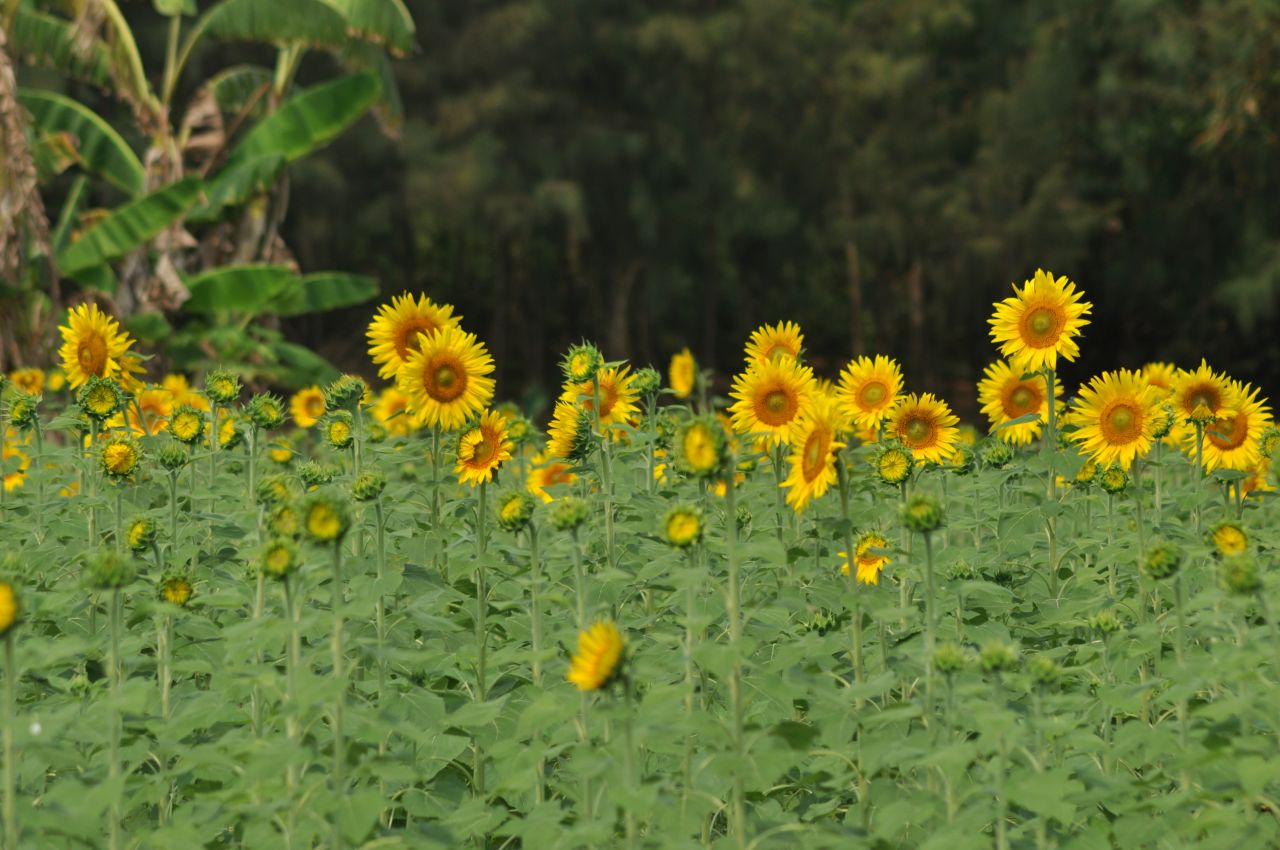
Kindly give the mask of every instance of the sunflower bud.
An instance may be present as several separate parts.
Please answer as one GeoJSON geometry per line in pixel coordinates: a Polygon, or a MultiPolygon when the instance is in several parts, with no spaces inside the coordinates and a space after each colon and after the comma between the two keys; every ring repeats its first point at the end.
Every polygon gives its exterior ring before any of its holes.
{"type": "Polygon", "coordinates": [[[38,407],[41,397],[18,390],[14,393],[9,406],[9,418],[12,425],[22,431],[28,431],[35,427],[38,421],[38,407]]]}
{"type": "Polygon", "coordinates": [[[905,525],[910,531],[921,534],[928,534],[938,529],[944,522],[943,508],[937,499],[930,495],[924,494],[918,494],[910,499],[901,509],[902,519],[905,525]]]}
{"type": "Polygon", "coordinates": [[[126,535],[126,539],[130,550],[136,554],[143,553],[152,547],[156,539],[156,526],[151,519],[144,517],[137,517],[129,524],[126,535]]]}
{"type": "Polygon", "coordinates": [[[1248,549],[1249,539],[1243,528],[1237,523],[1227,520],[1218,524],[1210,533],[1210,539],[1218,554],[1222,556],[1233,556],[1242,554],[1248,549]]]}
{"type": "Polygon", "coordinates": [[[663,524],[664,538],[671,545],[678,548],[686,548],[698,542],[703,532],[703,525],[701,512],[696,506],[685,503],[680,503],[671,507],[666,514],[663,524]]]}
{"type": "Polygon", "coordinates": [[[1087,460],[1077,472],[1074,479],[1076,484],[1087,487],[1096,481],[1098,469],[1096,462],[1092,460],[1087,460]]]}
{"type": "Polygon", "coordinates": [[[200,441],[207,430],[205,412],[188,405],[182,405],[175,411],[169,421],[168,426],[169,433],[175,438],[185,444],[192,445],[200,441]]]}
{"type": "Polygon", "coordinates": [[[532,517],[534,509],[534,503],[528,495],[519,491],[513,491],[499,496],[497,516],[499,526],[506,531],[513,533],[517,533],[523,530],[529,523],[532,517]]]}
{"type": "Polygon", "coordinates": [[[158,462],[163,468],[171,472],[175,472],[185,466],[189,460],[189,455],[180,443],[170,440],[163,443],[157,453],[158,462]]]}
{"type": "Polygon", "coordinates": [[[1170,403],[1159,404],[1155,409],[1153,432],[1152,437],[1156,440],[1162,439],[1168,435],[1176,423],[1176,411],[1170,403]]]}
{"type": "Polygon", "coordinates": [[[283,474],[272,474],[264,477],[258,482],[256,495],[259,503],[267,507],[272,507],[284,504],[290,501],[295,495],[290,478],[283,474]]]}
{"type": "Polygon", "coordinates": [[[1107,636],[1121,629],[1122,623],[1113,611],[1108,608],[1095,614],[1089,618],[1088,623],[1089,628],[1104,636],[1107,636]]]}
{"type": "Polygon", "coordinates": [[[99,422],[105,421],[123,409],[125,399],[123,391],[117,382],[109,378],[105,379],[94,376],[90,376],[87,382],[82,386],[77,395],[77,403],[86,415],[99,422]]]}
{"type": "Polygon", "coordinates": [[[751,511],[746,505],[738,505],[736,508],[736,524],[740,535],[748,534],[753,518],[751,511]]]}
{"type": "Polygon", "coordinates": [[[260,393],[253,396],[249,403],[247,410],[250,419],[255,427],[265,430],[277,429],[284,422],[285,410],[283,400],[271,393],[260,393]]]}
{"type": "Polygon", "coordinates": [[[205,393],[214,404],[225,405],[233,403],[238,399],[242,388],[239,378],[231,372],[219,369],[208,373],[205,380],[205,393]]]}
{"type": "Polygon", "coordinates": [[[282,466],[286,466],[294,460],[296,453],[293,447],[287,440],[280,439],[273,442],[268,446],[267,453],[269,458],[275,463],[282,466]]]}
{"type": "Polygon", "coordinates": [[[1205,403],[1200,403],[1195,406],[1190,415],[1190,421],[1203,427],[1213,423],[1217,418],[1215,413],[1205,403]]]}
{"type": "Polygon", "coordinates": [[[881,480],[887,484],[894,485],[899,485],[908,480],[915,467],[915,462],[911,453],[899,443],[893,442],[886,442],[875,457],[875,465],[877,473],[881,480]]]}
{"type": "Polygon", "coordinates": [[[1013,449],[1006,443],[1002,441],[993,441],[986,446],[982,454],[982,460],[984,465],[993,469],[1002,469],[1013,459],[1014,455],[1013,449]]]}
{"type": "Polygon", "coordinates": [[[1269,460],[1274,459],[1278,451],[1280,451],[1280,427],[1275,426],[1271,426],[1264,431],[1260,439],[1260,447],[1261,455],[1264,460],[1269,460]]]}
{"type": "Polygon", "coordinates": [[[1130,478],[1127,472],[1118,466],[1111,466],[1102,472],[1099,478],[1100,487],[1109,495],[1118,495],[1124,493],[1130,482],[1130,478]]]}
{"type": "Polygon", "coordinates": [[[1140,565],[1140,570],[1142,574],[1154,580],[1161,580],[1172,577],[1181,566],[1184,556],[1183,550],[1175,544],[1168,542],[1160,542],[1148,550],[1140,565]]]}
{"type": "Polygon", "coordinates": [[[321,491],[313,494],[308,498],[303,507],[304,527],[307,534],[314,542],[322,544],[339,543],[350,528],[350,518],[345,503],[333,493],[321,491]]]}
{"type": "Polygon", "coordinates": [[[582,499],[572,496],[566,496],[558,501],[552,511],[551,518],[552,525],[559,531],[576,531],[587,519],[590,513],[588,505],[582,499]]]}
{"type": "Polygon", "coordinates": [[[963,447],[959,447],[953,452],[950,459],[950,471],[955,474],[961,476],[967,475],[973,471],[975,464],[975,457],[972,451],[963,447]]]}
{"type": "Polygon", "coordinates": [[[265,574],[278,579],[283,579],[295,571],[299,565],[298,553],[296,548],[289,539],[274,539],[264,546],[259,557],[259,569],[265,574]]]}
{"type": "Polygon", "coordinates": [[[636,372],[631,385],[640,397],[646,398],[657,394],[662,387],[662,376],[657,370],[651,367],[643,367],[636,372]]]}
{"type": "Polygon", "coordinates": [[[345,373],[324,389],[325,405],[327,411],[352,411],[370,390],[367,383],[360,377],[345,373]]]}
{"type": "Polygon", "coordinates": [[[112,480],[120,481],[131,478],[137,470],[142,456],[141,446],[130,437],[113,436],[102,442],[98,454],[100,465],[105,475],[112,480]]]}
{"type": "Polygon", "coordinates": [[[158,590],[160,598],[167,603],[180,607],[185,607],[194,595],[194,589],[189,578],[184,574],[175,572],[165,576],[160,583],[158,590]]]}
{"type": "Polygon", "coordinates": [[[348,448],[352,445],[354,439],[352,414],[345,410],[338,410],[327,415],[323,423],[323,431],[326,439],[332,447],[340,450],[348,448]]]}
{"type": "Polygon", "coordinates": [[[1262,582],[1257,563],[1253,556],[1249,554],[1242,554],[1222,559],[1219,565],[1219,580],[1222,587],[1231,593],[1238,595],[1247,595],[1255,593],[1261,589],[1262,582]]]}
{"type": "Polygon", "coordinates": [[[582,383],[594,380],[598,372],[602,367],[604,362],[602,354],[596,346],[585,341],[570,348],[561,363],[561,367],[566,381],[577,383],[582,383]]]}
{"type": "Polygon", "coordinates": [[[218,440],[219,448],[223,450],[229,450],[239,446],[243,439],[243,433],[242,420],[235,414],[225,414],[218,422],[218,440]]]}
{"type": "Polygon", "coordinates": [[[979,663],[984,671],[997,673],[1010,671],[1017,668],[1019,661],[1019,652],[1017,647],[1000,641],[994,641],[982,646],[979,655],[979,663]]]}
{"type": "Polygon", "coordinates": [[[340,472],[338,468],[328,464],[322,464],[313,460],[309,460],[299,465],[297,472],[298,476],[308,488],[314,488],[331,482],[340,472]]]}
{"type": "Polygon", "coordinates": [[[720,423],[712,416],[699,416],[684,421],[675,432],[671,448],[675,466],[682,473],[691,477],[707,479],[723,475],[729,463],[729,453],[728,440],[720,423]]]}
{"type": "Polygon", "coordinates": [[[385,475],[378,471],[369,471],[361,474],[352,484],[352,494],[356,501],[363,502],[373,501],[380,497],[386,486],[386,480],[385,475]]]}
{"type": "Polygon", "coordinates": [[[128,585],[133,579],[136,573],[136,566],[133,560],[112,549],[101,550],[90,557],[85,566],[85,575],[90,586],[99,590],[117,589],[128,585]]]}
{"type": "Polygon", "coordinates": [[[297,507],[291,502],[279,506],[269,516],[268,525],[273,534],[282,538],[296,539],[301,534],[301,519],[297,507]]]}
{"type": "Polygon", "coordinates": [[[934,654],[934,667],[940,673],[947,676],[953,675],[964,670],[971,660],[968,652],[962,647],[953,643],[946,643],[938,647],[934,654]]]}
{"type": "Polygon", "coordinates": [[[1034,682],[1038,685],[1048,687],[1055,685],[1059,682],[1062,672],[1061,667],[1049,656],[1039,653],[1028,662],[1027,668],[1034,682]]]}

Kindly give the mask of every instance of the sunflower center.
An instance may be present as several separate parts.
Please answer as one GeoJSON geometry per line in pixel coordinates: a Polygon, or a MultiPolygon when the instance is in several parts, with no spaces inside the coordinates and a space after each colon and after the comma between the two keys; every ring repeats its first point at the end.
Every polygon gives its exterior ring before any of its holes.
{"type": "Polygon", "coordinates": [[[766,351],[766,358],[771,361],[775,361],[784,358],[789,358],[794,357],[794,353],[790,347],[784,342],[776,342],[766,351]]]}
{"type": "Polygon", "coordinates": [[[419,351],[421,346],[420,334],[429,335],[439,329],[438,325],[423,317],[413,317],[400,324],[396,332],[395,347],[400,359],[406,359],[411,351],[419,351]]]}
{"type": "Polygon", "coordinates": [[[761,399],[758,417],[764,424],[775,427],[787,424],[793,419],[797,406],[795,398],[783,388],[775,387],[765,392],[761,399]]]}
{"type": "Polygon", "coordinates": [[[1046,347],[1056,344],[1066,318],[1061,311],[1047,306],[1040,306],[1032,309],[1025,314],[1022,323],[1023,338],[1026,343],[1034,347],[1046,347]]]}
{"type": "Polygon", "coordinates": [[[105,370],[108,354],[106,340],[100,335],[93,332],[84,336],[79,343],[77,351],[77,359],[82,370],[86,373],[103,377],[105,370]]]}
{"type": "Polygon", "coordinates": [[[471,461],[480,464],[484,464],[490,458],[494,451],[494,444],[488,439],[487,435],[482,435],[478,442],[473,445],[471,452],[471,461]]]}
{"type": "Polygon", "coordinates": [[[1009,393],[1007,411],[1013,419],[1039,409],[1041,399],[1039,393],[1029,385],[1025,383],[1020,383],[1009,393]]]}
{"type": "Polygon", "coordinates": [[[429,396],[437,402],[446,403],[455,399],[463,393],[466,387],[466,374],[460,363],[451,357],[434,358],[429,365],[427,378],[424,388],[429,396]]]}
{"type": "Polygon", "coordinates": [[[866,407],[873,407],[884,401],[888,395],[888,389],[884,384],[877,381],[873,381],[865,385],[862,389],[859,395],[859,401],[866,407]]]}
{"type": "Polygon", "coordinates": [[[1137,440],[1142,434],[1143,416],[1141,412],[1133,403],[1122,401],[1114,404],[1105,410],[1099,420],[1100,430],[1105,441],[1110,445],[1123,445],[1137,440]]]}
{"type": "Polygon", "coordinates": [[[686,461],[693,469],[701,471],[709,468],[715,463],[714,446],[714,440],[705,427],[695,426],[688,431],[684,443],[685,457],[686,461]]]}
{"type": "Polygon", "coordinates": [[[906,422],[902,431],[908,443],[914,448],[922,448],[932,443],[935,433],[932,423],[927,419],[920,417],[913,417],[906,422]]]}
{"type": "Polygon", "coordinates": [[[1238,413],[1233,415],[1218,418],[1206,431],[1205,435],[1214,446],[1221,450],[1228,451],[1238,448],[1245,443],[1248,433],[1248,424],[1246,415],[1238,413]]]}
{"type": "Polygon", "coordinates": [[[807,438],[804,448],[803,454],[802,473],[806,481],[814,481],[824,469],[828,448],[828,435],[821,430],[817,430],[807,438]]]}
{"type": "Polygon", "coordinates": [[[1213,389],[1208,387],[1204,387],[1196,390],[1191,393],[1187,407],[1192,410],[1202,405],[1208,408],[1211,412],[1216,411],[1220,404],[1219,394],[1213,389]]]}

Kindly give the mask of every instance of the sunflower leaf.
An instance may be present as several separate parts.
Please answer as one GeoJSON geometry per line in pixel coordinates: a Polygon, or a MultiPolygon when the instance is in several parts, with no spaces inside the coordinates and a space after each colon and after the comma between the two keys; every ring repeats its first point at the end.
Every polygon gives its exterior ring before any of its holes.
{"type": "Polygon", "coordinates": [[[1000,424],[991,430],[991,433],[995,433],[1006,428],[1038,421],[1042,418],[1039,413],[1028,413],[1000,424]]]}

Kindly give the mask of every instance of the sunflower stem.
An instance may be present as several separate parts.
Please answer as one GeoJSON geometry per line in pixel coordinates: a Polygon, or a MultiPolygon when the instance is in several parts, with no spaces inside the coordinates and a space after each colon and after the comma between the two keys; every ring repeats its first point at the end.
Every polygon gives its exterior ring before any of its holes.
{"type": "MultiPolygon", "coordinates": [[[[476,702],[483,703],[487,696],[487,618],[488,596],[486,567],[487,551],[486,506],[486,483],[482,481],[477,490],[476,521],[476,573],[475,578],[477,613],[475,619],[475,638],[478,650],[476,702]]],[[[472,790],[475,797],[485,799],[485,771],[484,756],[478,733],[473,735],[473,753],[474,757],[472,790]]]]}
{"type": "Polygon", "coordinates": [[[934,661],[936,634],[936,614],[934,556],[931,532],[927,532],[922,535],[925,548],[926,612],[925,650],[926,658],[926,693],[924,714],[927,721],[932,716],[935,688],[935,672],[934,661]]]}
{"type": "MultiPolygon", "coordinates": [[[[851,661],[853,667],[855,688],[864,683],[862,616],[860,592],[857,586],[856,574],[857,570],[857,557],[852,534],[852,524],[850,507],[848,471],[842,454],[837,453],[836,460],[837,480],[840,498],[842,522],[842,532],[844,540],[847,575],[846,589],[850,596],[851,632],[851,661]]],[[[855,709],[861,709],[866,701],[860,694],[855,700],[855,709]]]]}
{"type": "Polygon", "coordinates": [[[123,788],[117,786],[122,780],[120,756],[121,725],[120,702],[121,677],[119,639],[121,607],[121,591],[118,587],[111,590],[109,605],[109,697],[110,701],[109,724],[109,777],[112,784],[110,821],[109,828],[109,845],[112,850],[120,850],[122,838],[121,828],[123,788]]]}
{"type": "MultiPolygon", "coordinates": [[[[344,625],[342,569],[342,547],[339,539],[333,543],[331,590],[332,627],[331,645],[332,676],[337,685],[332,716],[333,751],[332,782],[334,794],[341,798],[345,793],[345,777],[346,755],[343,722],[343,713],[346,685],[344,678],[343,632],[344,625]]],[[[336,850],[342,847],[342,834],[335,819],[331,831],[331,846],[336,850]]]]}
{"type": "MultiPolygon", "coordinates": [[[[697,691],[694,660],[697,596],[696,580],[689,580],[686,591],[685,647],[684,670],[686,690],[684,705],[686,721],[690,728],[686,731],[683,764],[683,789],[681,807],[681,821],[683,822],[691,794],[692,784],[692,767],[694,744],[692,728],[697,691]]],[[[687,556],[691,575],[696,576],[698,563],[697,544],[689,548],[687,556]]]]}
{"type": "Polygon", "coordinates": [[[1202,512],[1203,502],[1201,490],[1205,476],[1203,460],[1204,426],[1202,422],[1194,422],[1195,434],[1195,455],[1196,479],[1198,484],[1194,504],[1196,535],[1201,535],[1203,531],[1202,522],[1202,512]]]}
{"type": "MultiPolygon", "coordinates": [[[[440,528],[440,500],[439,496],[440,484],[440,473],[439,460],[441,452],[441,429],[438,423],[433,426],[431,458],[432,478],[431,484],[432,492],[432,535],[423,535],[429,549],[431,538],[437,536],[440,528]]],[[[439,552],[433,558],[434,565],[439,567],[439,552]]]]}
{"type": "MultiPolygon", "coordinates": [[[[733,746],[735,755],[740,762],[744,755],[744,706],[743,702],[741,650],[742,624],[738,554],[738,534],[736,504],[736,484],[733,473],[737,466],[736,452],[731,452],[730,474],[726,476],[726,535],[728,568],[726,606],[729,622],[729,638],[733,653],[730,677],[730,697],[733,726],[733,746]]],[[[741,770],[735,770],[731,806],[731,834],[741,850],[747,846],[747,837],[744,784],[741,770]]]]}
{"type": "MultiPolygon", "coordinates": [[[[86,459],[85,466],[85,479],[86,489],[89,500],[88,523],[88,537],[89,545],[94,548],[97,544],[96,531],[96,498],[97,494],[96,477],[91,469],[91,463],[86,459]]],[[[90,418],[90,442],[89,451],[91,454],[97,443],[98,425],[96,419],[90,418]]],[[[0,486],[0,494],[4,487],[0,486]]]]}
{"type": "MultiPolygon", "coordinates": [[[[625,699],[623,723],[624,751],[624,769],[629,793],[634,793],[639,783],[636,771],[636,750],[633,730],[635,710],[634,686],[630,675],[626,675],[623,680],[625,699]]],[[[628,850],[635,850],[637,845],[638,831],[634,807],[628,805],[624,807],[624,826],[628,850]]]]}
{"type": "MultiPolygon", "coordinates": [[[[1007,819],[1008,802],[1005,792],[1005,781],[1007,754],[1007,744],[1003,730],[997,730],[997,752],[993,778],[995,803],[994,824],[995,846],[996,850],[1008,850],[1009,846],[1007,832],[1007,819]]],[[[1003,708],[1004,698],[1001,673],[995,672],[993,680],[993,704],[1003,708]]]]}
{"type": "Polygon", "coordinates": [[[577,626],[579,632],[585,631],[587,627],[587,615],[588,611],[587,600],[586,581],[581,544],[576,527],[571,533],[573,544],[571,548],[573,557],[577,606],[577,626]]]}
{"type": "Polygon", "coordinates": [[[385,643],[386,633],[385,613],[386,601],[385,595],[381,592],[385,577],[386,559],[385,536],[386,526],[384,510],[381,495],[374,501],[376,528],[377,583],[379,590],[376,600],[375,617],[377,640],[378,661],[377,700],[379,707],[383,706],[386,675],[385,643]]]}
{"type": "Polygon", "coordinates": [[[116,484],[115,515],[115,547],[118,553],[124,550],[123,501],[123,489],[121,485],[116,484]]]}
{"type": "Polygon", "coordinates": [[[287,705],[286,721],[286,734],[291,744],[291,756],[286,773],[286,785],[292,801],[298,785],[298,765],[294,759],[299,751],[300,745],[300,731],[297,678],[301,665],[300,608],[295,597],[292,576],[285,575],[282,582],[285,606],[289,624],[288,649],[286,660],[286,688],[285,701],[287,705]]]}
{"type": "Polygon", "coordinates": [[[17,784],[15,739],[16,683],[19,671],[15,661],[13,628],[9,628],[4,637],[4,652],[5,660],[3,753],[4,761],[4,786],[3,819],[6,850],[18,850],[19,828],[16,815],[16,802],[17,784]]]}

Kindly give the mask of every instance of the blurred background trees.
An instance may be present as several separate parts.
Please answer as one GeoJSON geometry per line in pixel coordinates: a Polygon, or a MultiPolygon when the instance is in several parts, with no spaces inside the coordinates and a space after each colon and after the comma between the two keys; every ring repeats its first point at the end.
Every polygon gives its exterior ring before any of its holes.
{"type": "MultiPolygon", "coordinates": [[[[803,324],[812,361],[830,375],[853,353],[885,352],[903,360],[912,388],[941,391],[973,415],[971,385],[993,354],[984,325],[992,303],[1041,266],[1076,279],[1096,306],[1080,362],[1064,376],[1070,385],[1101,369],[1165,359],[1192,366],[1202,355],[1239,377],[1280,388],[1280,204],[1280,43],[1280,6],[1253,2],[889,0],[406,0],[417,42],[383,67],[384,91],[398,91],[402,125],[371,113],[324,149],[297,160],[255,200],[278,204],[280,241],[301,270],[333,269],[378,279],[384,298],[408,288],[454,304],[497,356],[500,394],[536,403],[553,383],[556,355],[583,335],[601,342],[608,356],[661,364],[683,344],[722,374],[737,368],[745,335],[760,322],[791,318],[803,324]]],[[[345,369],[369,372],[361,334],[369,306],[283,318],[281,332],[345,369]]],[[[272,65],[280,45],[213,39],[195,50],[174,96],[185,103],[212,73],[243,61],[272,65]]],[[[163,67],[168,19],[144,2],[123,4],[143,57],[163,67]]],[[[353,56],[339,46],[298,56],[295,84],[304,89],[341,75],[353,56]]],[[[128,106],[75,82],[71,91],[123,130],[130,125],[128,106]]],[[[19,83],[49,84],[42,71],[19,66],[19,83]]],[[[59,209],[65,186],[45,192],[45,208],[59,209]]],[[[391,45],[355,37],[363,56],[391,45]]]]}

